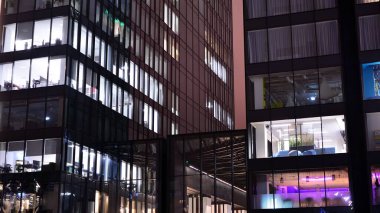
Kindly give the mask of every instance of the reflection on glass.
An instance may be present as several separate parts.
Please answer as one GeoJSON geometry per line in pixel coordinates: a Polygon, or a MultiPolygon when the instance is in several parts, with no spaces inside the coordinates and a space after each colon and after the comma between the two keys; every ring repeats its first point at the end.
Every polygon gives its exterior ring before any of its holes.
{"type": "Polygon", "coordinates": [[[321,104],[330,103],[335,103],[342,102],[343,100],[342,87],[341,72],[341,68],[339,67],[332,67],[328,68],[320,68],[319,71],[320,96],[320,100],[321,104]]]}
{"type": "Polygon", "coordinates": [[[14,23],[12,24],[4,25],[3,28],[3,48],[3,52],[9,52],[14,51],[15,46],[15,42],[16,24],[14,23]]]}
{"type": "Polygon", "coordinates": [[[51,8],[52,6],[52,0],[36,0],[36,9],[38,10],[42,9],[51,8]]]}
{"type": "Polygon", "coordinates": [[[18,0],[8,0],[4,1],[5,5],[4,5],[6,9],[6,14],[12,14],[17,13],[18,4],[18,0]]]}
{"type": "Polygon", "coordinates": [[[6,147],[6,142],[0,142],[0,173],[5,173],[10,171],[5,171],[5,164],[6,166],[5,162],[6,150],[7,145],[6,147]]]}
{"type": "Polygon", "coordinates": [[[368,151],[373,151],[380,150],[380,113],[378,112],[374,113],[368,113],[366,114],[367,140],[368,151]]]}
{"type": "Polygon", "coordinates": [[[47,74],[49,65],[48,58],[49,57],[44,57],[42,58],[38,58],[32,59],[31,76],[31,78],[29,88],[47,87],[47,81],[48,77],[47,74]]]}
{"type": "Polygon", "coordinates": [[[45,119],[45,100],[43,99],[31,99],[33,100],[29,100],[28,107],[28,119],[27,128],[29,129],[42,128],[44,127],[45,119]]]}
{"type": "Polygon", "coordinates": [[[54,56],[56,57],[51,57],[50,60],[48,79],[48,86],[63,85],[64,83],[66,67],[66,58],[62,56],[54,56]]]}
{"type": "Polygon", "coordinates": [[[296,105],[299,106],[315,104],[319,104],[319,93],[318,74],[318,70],[314,69],[316,70],[309,70],[294,72],[294,77],[295,97],[296,105]]]}
{"type": "Polygon", "coordinates": [[[35,21],[34,27],[33,46],[34,47],[38,47],[49,46],[50,42],[50,31],[51,23],[50,19],[46,19],[46,20],[35,21]]]}
{"type": "Polygon", "coordinates": [[[4,64],[0,64],[0,91],[7,91],[12,90],[12,85],[11,83],[12,79],[12,75],[13,63],[8,63],[4,64]]]}
{"type": "Polygon", "coordinates": [[[10,130],[21,130],[25,129],[27,107],[26,106],[26,101],[12,101],[11,105],[11,109],[9,123],[10,130]]]}
{"type": "Polygon", "coordinates": [[[16,90],[25,89],[29,87],[29,75],[30,65],[30,61],[28,58],[27,60],[23,60],[17,61],[14,62],[13,77],[12,86],[11,84],[12,90],[16,90]]]}
{"type": "Polygon", "coordinates": [[[67,17],[59,17],[57,18],[53,18],[52,24],[51,35],[51,42],[49,42],[53,45],[60,45],[65,44],[67,43],[67,39],[68,19],[67,17]]]}
{"type": "Polygon", "coordinates": [[[291,72],[286,72],[282,73],[277,73],[271,74],[270,83],[270,102],[271,108],[275,108],[290,107],[294,106],[294,87],[293,89],[294,84],[293,73],[291,72]]]}
{"type": "Polygon", "coordinates": [[[22,23],[18,23],[17,26],[17,32],[15,45],[16,49],[16,51],[20,50],[24,50],[31,49],[32,45],[33,31],[33,22],[24,22],[22,23]]]}
{"type": "Polygon", "coordinates": [[[28,0],[19,0],[19,13],[33,10],[34,8],[34,1],[28,0]]]}

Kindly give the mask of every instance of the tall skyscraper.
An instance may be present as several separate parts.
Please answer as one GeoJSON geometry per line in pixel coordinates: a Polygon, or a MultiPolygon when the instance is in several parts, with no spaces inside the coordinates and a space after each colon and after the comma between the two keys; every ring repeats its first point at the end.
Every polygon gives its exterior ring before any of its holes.
{"type": "Polygon", "coordinates": [[[234,129],[231,15],[231,0],[196,1],[168,0],[1,0],[0,29],[1,33],[0,50],[0,174],[1,207],[9,211],[33,211],[38,208],[52,212],[155,212],[159,209],[160,178],[165,178],[159,172],[161,146],[159,140],[147,140],[177,134],[234,129]]]}
{"type": "Polygon", "coordinates": [[[248,195],[250,212],[351,212],[377,212],[380,204],[379,164],[378,149],[380,123],[379,102],[379,79],[380,19],[379,10],[380,4],[377,0],[245,0],[245,38],[247,109],[247,117],[249,140],[248,148],[249,162],[248,195]]]}

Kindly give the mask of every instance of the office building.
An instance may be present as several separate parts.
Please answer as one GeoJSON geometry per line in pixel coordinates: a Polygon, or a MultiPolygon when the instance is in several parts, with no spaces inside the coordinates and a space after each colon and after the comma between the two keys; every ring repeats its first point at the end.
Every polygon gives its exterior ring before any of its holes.
{"type": "Polygon", "coordinates": [[[233,87],[231,21],[231,1],[135,0],[1,0],[0,32],[0,172],[1,207],[6,212],[16,211],[29,212],[43,211],[52,212],[162,212],[160,197],[163,176],[160,172],[162,143],[155,139],[177,134],[233,129],[233,87]]]}
{"type": "Polygon", "coordinates": [[[380,122],[378,73],[379,67],[380,29],[379,0],[245,0],[245,42],[247,107],[249,171],[248,212],[377,212],[379,203],[379,168],[378,147],[380,122]]]}

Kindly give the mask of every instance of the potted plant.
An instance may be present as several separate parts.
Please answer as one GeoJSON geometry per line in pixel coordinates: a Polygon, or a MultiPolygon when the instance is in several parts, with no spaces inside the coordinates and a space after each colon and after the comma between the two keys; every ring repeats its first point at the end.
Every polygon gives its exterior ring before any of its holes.
{"type": "Polygon", "coordinates": [[[302,152],[305,151],[309,150],[314,149],[314,138],[312,134],[302,134],[295,136],[291,136],[289,139],[289,146],[290,150],[298,150],[302,152]]]}

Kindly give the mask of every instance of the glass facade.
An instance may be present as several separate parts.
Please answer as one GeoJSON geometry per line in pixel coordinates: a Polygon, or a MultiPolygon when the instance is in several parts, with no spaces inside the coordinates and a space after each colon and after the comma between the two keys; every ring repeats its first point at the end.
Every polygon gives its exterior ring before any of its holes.
{"type": "Polygon", "coordinates": [[[252,132],[255,137],[249,141],[249,150],[250,158],[267,158],[272,157],[274,158],[283,157],[306,156],[328,154],[346,153],[346,145],[344,116],[340,115],[341,116],[331,116],[308,118],[270,121],[251,123],[252,132]]]}
{"type": "Polygon", "coordinates": [[[170,171],[169,176],[170,195],[169,212],[181,212],[186,211],[192,213],[202,212],[206,213],[221,212],[243,213],[247,212],[246,201],[246,156],[245,149],[246,143],[245,131],[230,131],[228,132],[220,132],[171,137],[168,142],[170,142],[169,151],[171,154],[168,159],[170,171]]]}
{"type": "Polygon", "coordinates": [[[290,171],[276,171],[268,173],[260,173],[254,175],[254,189],[255,193],[252,197],[255,209],[271,209],[294,208],[326,207],[335,206],[350,206],[352,203],[349,186],[349,181],[348,174],[345,168],[330,168],[323,170],[312,170],[290,171]]]}
{"type": "Polygon", "coordinates": [[[247,149],[248,161],[248,209],[254,212],[377,212],[380,206],[377,200],[378,176],[377,178],[379,141],[378,132],[380,127],[378,107],[380,93],[377,73],[380,71],[379,55],[379,12],[372,9],[379,6],[379,0],[357,0],[353,1],[323,0],[244,0],[244,14],[247,109],[248,139],[247,149]],[[349,40],[347,34],[353,35],[349,40]],[[370,207],[370,193],[372,198],[370,207]]]}
{"type": "MultiPolygon", "coordinates": [[[[29,180],[28,176],[24,178],[10,180],[1,182],[2,207],[9,212],[22,210],[36,212],[37,208],[55,212],[83,211],[88,212],[115,212],[119,209],[123,212],[158,212],[158,190],[159,146],[159,142],[140,142],[119,147],[117,152],[124,152],[124,156],[118,158],[95,149],[90,148],[71,141],[56,138],[54,139],[42,139],[36,140],[1,142],[0,147],[1,174],[15,173],[42,172],[53,175],[55,171],[60,171],[60,167],[66,172],[64,179],[46,180],[38,174],[30,176],[34,180],[29,180]]],[[[116,154],[109,151],[115,147],[102,147],[109,153],[116,154]]]]}
{"type": "Polygon", "coordinates": [[[336,6],[335,0],[276,0],[247,0],[246,5],[248,12],[248,18],[257,18],[269,16],[275,16],[287,14],[292,13],[297,13],[301,12],[317,10],[331,8],[335,8],[336,6]]]}
{"type": "MultiPolygon", "coordinates": [[[[162,167],[166,167],[163,161],[161,141],[154,138],[164,138],[171,134],[178,134],[233,129],[233,91],[231,2],[226,0],[214,2],[185,2],[178,0],[141,1],[127,0],[0,0],[0,26],[0,208],[5,212],[92,212],[96,213],[117,212],[166,212],[162,200],[166,193],[162,187],[166,174],[161,174],[162,167]],[[207,105],[210,99],[214,105],[207,105]]],[[[245,212],[242,204],[234,209],[236,213],[245,212]]],[[[228,205],[220,204],[218,209],[227,209],[228,205]]]]}
{"type": "Polygon", "coordinates": [[[329,67],[323,68],[288,72],[284,72],[250,76],[249,89],[254,93],[253,97],[249,97],[249,107],[256,110],[265,109],[312,105],[319,104],[338,103],[343,101],[342,88],[341,71],[340,67],[329,67]]]}
{"type": "Polygon", "coordinates": [[[287,26],[249,31],[247,33],[249,57],[249,63],[257,63],[271,61],[277,61],[297,58],[301,58],[326,55],[339,54],[339,36],[337,20],[332,20],[330,21],[319,22],[313,23],[309,23],[298,25],[287,26]]]}
{"type": "MultiPolygon", "coordinates": [[[[25,20],[21,21],[9,20],[3,23],[1,29],[1,52],[22,55],[24,51],[41,52],[32,57],[23,56],[21,60],[7,61],[1,64],[1,91],[24,89],[60,85],[68,85],[92,98],[101,102],[106,106],[133,120],[151,131],[151,135],[165,135],[177,132],[184,133],[198,131],[233,129],[232,96],[232,75],[231,62],[228,56],[231,52],[231,25],[229,16],[220,11],[223,17],[215,16],[222,21],[218,24],[226,30],[220,40],[217,35],[222,33],[211,29],[215,23],[204,22],[206,16],[216,9],[209,3],[202,3],[198,19],[202,20],[202,29],[192,32],[207,44],[201,48],[206,50],[204,54],[183,56],[185,60],[179,60],[181,44],[193,49],[185,37],[187,33],[179,27],[181,10],[185,10],[179,7],[179,1],[140,2],[125,0],[105,4],[99,1],[45,1],[35,0],[27,3],[22,0],[4,0],[2,5],[3,15],[14,14],[20,16],[25,13],[40,13],[34,20],[25,20]],[[198,94],[204,94],[218,102],[214,110],[209,110],[206,97],[198,94]],[[45,13],[46,9],[61,11],[58,16],[45,13]],[[197,61],[197,67],[188,67],[191,60],[197,61]],[[69,48],[70,58],[63,53],[65,48],[69,48]],[[211,77],[219,80],[212,84],[208,81],[211,77]],[[190,120],[193,111],[199,117],[190,120]],[[192,103],[193,108],[185,107],[188,102],[192,103]],[[147,8],[155,9],[151,15],[147,8]],[[141,20],[140,14],[148,14],[141,20]],[[56,51],[49,52],[53,47],[56,51]]],[[[140,139],[151,137],[146,134],[133,136],[140,139]]],[[[228,7],[222,6],[229,13],[228,7]]]]}

